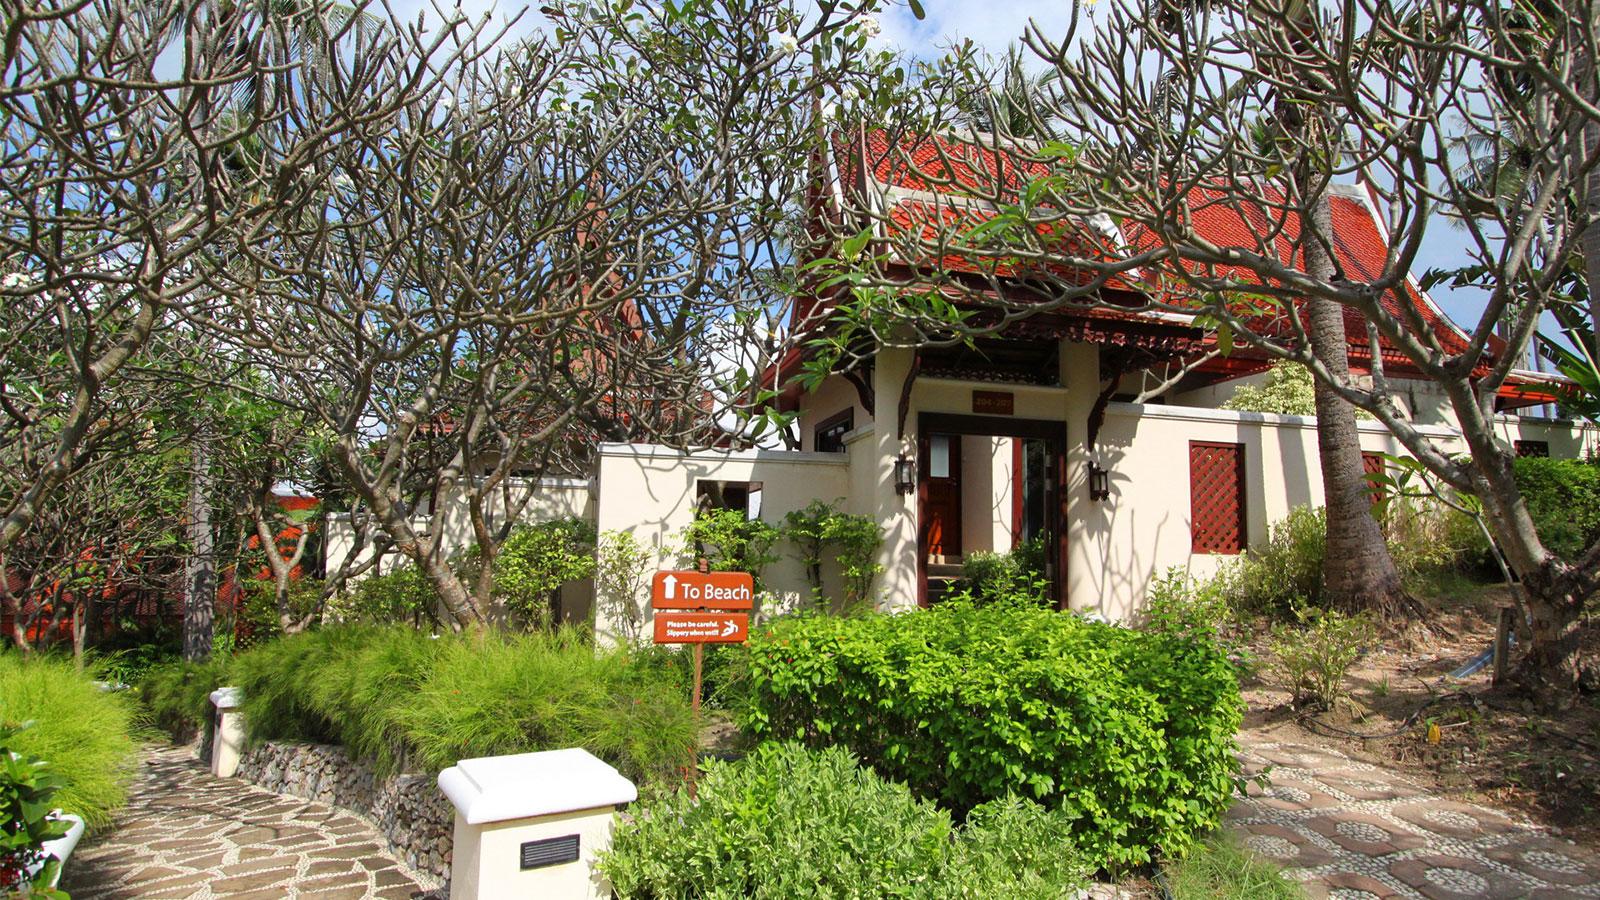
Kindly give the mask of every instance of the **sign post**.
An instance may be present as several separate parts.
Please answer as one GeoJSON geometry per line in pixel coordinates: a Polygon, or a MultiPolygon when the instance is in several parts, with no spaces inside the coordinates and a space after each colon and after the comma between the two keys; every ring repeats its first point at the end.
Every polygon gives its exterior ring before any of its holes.
{"type": "MultiPolygon", "coordinates": [[[[749,614],[754,602],[753,577],[745,572],[710,572],[707,561],[702,557],[699,571],[664,570],[656,572],[652,580],[652,597],[654,640],[656,644],[692,644],[693,672],[691,708],[697,755],[701,701],[704,645],[708,643],[743,643],[748,637],[749,614]]],[[[695,792],[698,760],[694,758],[689,769],[689,786],[691,798],[695,792]]]]}

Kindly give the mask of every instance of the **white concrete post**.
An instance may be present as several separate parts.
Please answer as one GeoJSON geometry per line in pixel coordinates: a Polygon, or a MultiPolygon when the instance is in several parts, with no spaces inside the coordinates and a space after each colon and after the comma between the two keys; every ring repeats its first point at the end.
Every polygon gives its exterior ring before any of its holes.
{"type": "Polygon", "coordinates": [[[244,718],[241,710],[242,694],[238,688],[224,687],[212,692],[209,696],[215,710],[210,770],[213,775],[219,777],[231,777],[236,774],[244,748],[245,739],[244,718]]]}
{"type": "Polygon", "coordinates": [[[607,764],[581,748],[463,760],[439,773],[438,784],[456,808],[451,869],[450,900],[489,900],[516,897],[568,900],[610,898],[611,887],[594,867],[596,855],[609,846],[617,806],[637,799],[636,786],[607,764]]]}

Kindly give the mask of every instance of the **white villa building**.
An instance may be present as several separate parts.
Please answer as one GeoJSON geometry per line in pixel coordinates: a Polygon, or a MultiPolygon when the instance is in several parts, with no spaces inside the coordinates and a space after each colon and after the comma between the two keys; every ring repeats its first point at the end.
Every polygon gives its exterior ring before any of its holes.
{"type": "MultiPolygon", "coordinates": [[[[819,499],[876,520],[884,532],[876,594],[880,610],[909,609],[929,601],[929,585],[956,571],[962,558],[976,551],[1006,552],[1025,539],[1044,540],[1048,574],[1060,605],[1123,621],[1139,611],[1148,583],[1172,566],[1207,575],[1224,559],[1266,539],[1269,526],[1298,505],[1319,505],[1322,491],[1313,418],[1221,410],[1238,385],[1260,382],[1268,364],[1243,352],[1202,364],[1160,395],[1136,404],[1119,391],[1153,368],[1200,355],[1208,337],[1182,319],[1074,307],[1028,318],[971,350],[878,348],[852,371],[831,375],[810,393],[796,387],[797,352],[768,373],[798,423],[800,450],[708,450],[686,453],[652,445],[602,444],[590,478],[541,480],[529,517],[575,515],[591,520],[600,532],[631,532],[665,569],[690,563],[676,556],[681,534],[707,495],[746,505],[747,513],[778,525],[786,514],[819,499]]],[[[838,143],[832,181],[878,205],[875,229],[917,228],[939,201],[922,176],[958,157],[981,166],[976,154],[889,147],[883,135],[867,132],[838,143]]],[[[1503,439],[1522,453],[1569,457],[1600,453],[1600,434],[1591,424],[1518,415],[1517,408],[1554,400],[1555,377],[1519,371],[1496,423],[1503,439]]],[[[1377,212],[1363,191],[1340,188],[1333,199],[1336,244],[1347,272],[1381,271],[1385,250],[1377,212]]],[[[1403,359],[1385,354],[1385,368],[1414,422],[1444,447],[1464,449],[1447,402],[1429,381],[1405,378],[1403,359]]],[[[787,556],[766,572],[774,609],[809,594],[800,564],[787,556]]],[[[563,595],[563,618],[594,619],[600,635],[614,631],[606,603],[594,604],[592,586],[574,584],[563,595]]],[[[1443,344],[1465,345],[1463,336],[1414,284],[1406,295],[1443,344]]],[[[1362,447],[1371,454],[1404,452],[1383,425],[1362,421],[1362,447]]],[[[466,543],[465,516],[445,505],[436,525],[466,543]]],[[[333,527],[327,539],[330,567],[349,551],[349,528],[333,527]]],[[[1364,334],[1350,345],[1353,370],[1371,366],[1364,334]]],[[[817,214],[836,216],[844,205],[823,196],[817,214]]],[[[824,588],[836,595],[837,572],[824,565],[824,588]]],[[[1219,216],[1211,224],[1225,239],[1228,223],[1219,216]]],[[[798,306],[809,317],[825,297],[798,306]]],[[[928,261],[899,260],[909,273],[928,261]]]]}

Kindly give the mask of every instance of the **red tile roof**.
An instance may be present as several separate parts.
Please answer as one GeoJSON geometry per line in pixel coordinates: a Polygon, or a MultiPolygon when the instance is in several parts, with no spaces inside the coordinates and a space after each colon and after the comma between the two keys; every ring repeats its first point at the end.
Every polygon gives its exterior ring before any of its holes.
{"type": "MultiPolygon", "coordinates": [[[[885,131],[877,129],[835,137],[836,162],[845,190],[891,191],[884,223],[893,238],[913,238],[931,249],[927,257],[897,260],[914,268],[1010,277],[1027,275],[1033,260],[963,249],[961,236],[997,214],[983,199],[1016,197],[1029,180],[1051,172],[1049,163],[1020,148],[982,146],[952,137],[929,135],[903,139],[896,148],[885,131]],[[893,196],[904,191],[927,192],[927,197],[893,196]]],[[[1298,265],[1299,216],[1283,208],[1280,192],[1269,188],[1256,203],[1244,203],[1219,191],[1198,189],[1184,201],[1196,235],[1217,246],[1274,256],[1288,265],[1298,265]]],[[[1330,198],[1337,263],[1349,281],[1372,281],[1387,269],[1388,248],[1371,207],[1361,197],[1337,190],[1330,198]]],[[[1388,312],[1405,322],[1405,306],[1415,311],[1445,354],[1466,350],[1466,339],[1407,279],[1403,291],[1386,291],[1380,302],[1388,312]]],[[[1085,225],[1074,231],[1059,223],[1036,226],[1043,247],[1054,253],[1110,259],[1108,241],[1085,225]]],[[[1146,293],[1189,290],[1174,273],[1161,280],[1147,269],[1139,279],[1114,277],[1106,286],[1116,289],[1141,289],[1146,293]]],[[[1351,360],[1360,367],[1372,364],[1364,317],[1354,309],[1345,310],[1351,360]]],[[[1249,282],[1254,276],[1239,268],[1185,263],[1187,273],[1249,282]]],[[[1095,280],[1093,271],[1040,262],[1038,266],[1055,277],[1086,285],[1095,280]]],[[[1125,250],[1159,249],[1159,238],[1147,231],[1124,229],[1125,250]]],[[[1400,349],[1384,340],[1380,344],[1385,365],[1407,365],[1400,349]]],[[[1182,305],[1182,300],[1169,295],[1158,299],[1182,305]]],[[[1262,329],[1271,331],[1273,323],[1263,320],[1262,329]]]]}

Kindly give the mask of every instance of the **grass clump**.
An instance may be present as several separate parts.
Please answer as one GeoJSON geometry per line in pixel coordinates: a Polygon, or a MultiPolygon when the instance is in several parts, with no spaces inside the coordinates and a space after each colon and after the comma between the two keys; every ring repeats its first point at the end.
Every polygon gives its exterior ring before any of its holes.
{"type": "Polygon", "coordinates": [[[212,707],[209,697],[212,692],[226,683],[229,657],[216,656],[209,659],[196,662],[180,660],[154,666],[146,672],[137,684],[137,696],[148,717],[150,724],[166,734],[176,743],[188,743],[203,729],[211,715],[212,707]]]}
{"type": "Polygon", "coordinates": [[[244,710],[252,738],[340,743],[386,772],[414,766],[437,770],[464,758],[582,746],[632,777],[650,780],[669,776],[687,762],[694,737],[685,694],[652,678],[656,667],[640,665],[625,651],[600,651],[577,634],[483,634],[435,637],[404,627],[341,626],[285,638],[235,658],[233,680],[244,691],[244,710]]]}
{"type": "Polygon", "coordinates": [[[570,631],[555,634],[487,635],[443,642],[431,673],[397,715],[422,764],[432,769],[449,765],[458,758],[580,746],[613,764],[630,777],[656,780],[670,777],[686,762],[694,737],[685,694],[653,680],[623,652],[600,652],[570,631]]]}
{"type": "Polygon", "coordinates": [[[1297,884],[1283,875],[1280,868],[1251,854],[1230,837],[1219,831],[1198,844],[1185,859],[1168,861],[1161,870],[1173,900],[1303,900],[1305,893],[1297,884]]]}
{"type": "Polygon", "coordinates": [[[69,661],[46,657],[25,658],[17,654],[0,653],[0,726],[33,722],[10,738],[9,748],[20,754],[45,760],[66,785],[53,799],[63,810],[81,816],[92,831],[108,827],[113,814],[125,801],[137,747],[132,735],[135,727],[135,708],[123,694],[101,690],[88,673],[79,670],[69,661]]]}
{"type": "Polygon", "coordinates": [[[741,761],[708,765],[695,802],[679,789],[638,804],[630,821],[622,823],[599,865],[620,898],[737,897],[760,898],[818,897],[823,898],[1057,898],[1071,895],[1088,870],[1071,850],[1066,817],[1031,802],[1010,797],[974,810],[964,826],[956,828],[949,813],[859,764],[850,752],[838,747],[810,750],[793,743],[769,743],[741,761]]]}

